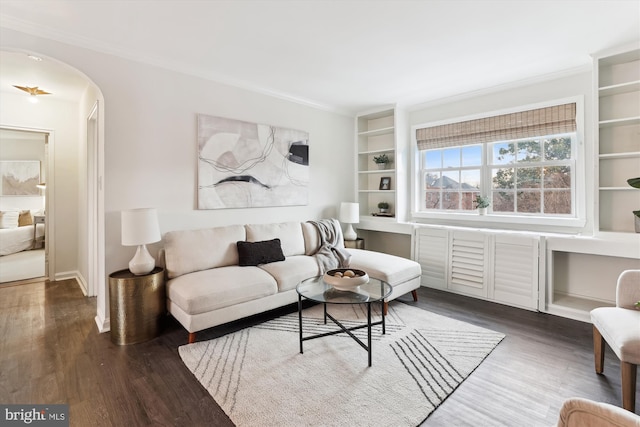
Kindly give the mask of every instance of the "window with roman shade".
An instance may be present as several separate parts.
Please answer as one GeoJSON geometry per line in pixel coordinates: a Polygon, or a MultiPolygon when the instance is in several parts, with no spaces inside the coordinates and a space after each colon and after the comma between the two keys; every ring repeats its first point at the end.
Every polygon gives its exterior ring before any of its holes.
{"type": "Polygon", "coordinates": [[[415,133],[420,169],[419,179],[420,199],[415,205],[418,212],[470,213],[476,209],[475,198],[480,195],[490,198],[489,216],[524,216],[576,218],[575,190],[576,136],[577,131],[576,112],[576,102],[563,104],[431,126],[417,127],[415,133]]]}

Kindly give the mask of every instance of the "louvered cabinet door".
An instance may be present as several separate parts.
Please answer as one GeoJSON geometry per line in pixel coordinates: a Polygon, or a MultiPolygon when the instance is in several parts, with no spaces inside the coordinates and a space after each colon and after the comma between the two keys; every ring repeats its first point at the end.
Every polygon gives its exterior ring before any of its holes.
{"type": "Polygon", "coordinates": [[[423,286],[439,289],[446,290],[447,286],[448,255],[449,251],[448,244],[449,239],[448,237],[449,233],[445,230],[424,228],[419,228],[416,232],[416,244],[415,248],[416,260],[421,266],[422,271],[421,284],[423,286]]]}
{"type": "Polygon", "coordinates": [[[459,231],[454,231],[450,233],[451,241],[449,247],[449,255],[450,265],[448,281],[448,288],[456,292],[478,297],[487,298],[488,294],[488,273],[489,237],[486,233],[459,231]]]}
{"type": "Polygon", "coordinates": [[[498,302],[530,309],[537,309],[538,305],[538,253],[539,239],[520,236],[496,235],[494,240],[493,261],[493,284],[490,290],[490,298],[498,302]]]}

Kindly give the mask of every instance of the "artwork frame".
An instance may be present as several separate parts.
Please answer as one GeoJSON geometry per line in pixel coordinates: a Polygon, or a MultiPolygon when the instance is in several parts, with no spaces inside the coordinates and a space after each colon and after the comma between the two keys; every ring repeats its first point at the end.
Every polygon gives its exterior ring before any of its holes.
{"type": "Polygon", "coordinates": [[[391,177],[381,177],[380,179],[379,190],[390,190],[391,188],[391,177]]]}
{"type": "Polygon", "coordinates": [[[197,210],[217,209],[296,206],[308,205],[309,171],[309,133],[305,131],[244,121],[236,119],[198,114],[197,119],[198,168],[197,179],[197,210]]]}
{"type": "Polygon", "coordinates": [[[40,160],[5,160],[0,162],[0,196],[41,196],[39,188],[37,186],[40,182],[40,160]]]}

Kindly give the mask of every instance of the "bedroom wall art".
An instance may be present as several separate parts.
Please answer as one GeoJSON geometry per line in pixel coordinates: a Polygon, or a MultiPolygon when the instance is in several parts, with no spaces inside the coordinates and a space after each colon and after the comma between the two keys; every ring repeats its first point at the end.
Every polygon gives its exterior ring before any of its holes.
{"type": "Polygon", "coordinates": [[[40,191],[36,186],[40,181],[40,161],[0,161],[0,195],[5,196],[41,196],[40,191]]]}
{"type": "Polygon", "coordinates": [[[308,132],[226,118],[198,114],[197,136],[198,140],[198,182],[197,203],[198,209],[217,209],[308,205],[309,157],[308,132]]]}

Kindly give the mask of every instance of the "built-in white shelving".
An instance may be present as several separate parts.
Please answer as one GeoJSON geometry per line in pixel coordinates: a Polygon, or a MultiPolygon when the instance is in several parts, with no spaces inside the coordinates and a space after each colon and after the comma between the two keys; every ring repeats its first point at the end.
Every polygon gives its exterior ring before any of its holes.
{"type": "Polygon", "coordinates": [[[596,205],[596,227],[598,232],[618,232],[635,233],[633,210],[640,210],[640,191],[631,187],[626,183],[627,179],[640,176],[640,100],[640,49],[627,49],[617,50],[594,57],[594,79],[597,96],[595,102],[598,125],[596,134],[597,174],[598,190],[595,195],[596,205]]]}
{"type": "Polygon", "coordinates": [[[594,194],[594,236],[550,236],[545,239],[546,286],[540,290],[544,295],[541,311],[585,321],[590,321],[589,311],[597,307],[615,305],[615,290],[617,278],[621,271],[632,268],[640,268],[640,234],[635,233],[633,210],[640,210],[640,191],[627,185],[627,179],[640,176],[640,51],[637,45],[612,50],[594,56],[594,126],[595,182],[597,187],[594,194]]]}
{"type": "Polygon", "coordinates": [[[398,194],[398,168],[397,163],[399,159],[397,148],[397,120],[395,107],[387,107],[361,114],[356,117],[357,199],[360,206],[361,223],[369,221],[395,222],[399,211],[398,194]],[[374,216],[379,210],[377,204],[381,202],[387,202],[390,206],[392,217],[374,216]],[[379,169],[377,164],[373,161],[374,157],[382,155],[386,154],[391,162],[386,169],[379,169]],[[390,178],[390,184],[388,189],[381,189],[381,178],[390,178]]]}

